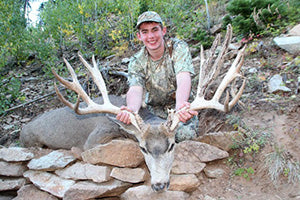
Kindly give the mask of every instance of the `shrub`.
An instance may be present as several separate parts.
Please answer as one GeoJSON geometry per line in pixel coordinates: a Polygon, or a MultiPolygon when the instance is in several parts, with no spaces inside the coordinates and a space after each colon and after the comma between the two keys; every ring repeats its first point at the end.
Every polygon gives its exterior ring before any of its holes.
{"type": "Polygon", "coordinates": [[[23,101],[23,99],[24,99],[22,95],[19,91],[21,86],[21,83],[19,79],[15,77],[12,76],[6,79],[0,77],[0,115],[2,115],[11,105],[12,104],[17,101],[23,101]]]}
{"type": "Polygon", "coordinates": [[[227,11],[230,13],[223,20],[223,25],[225,26],[230,23],[232,23],[234,31],[244,37],[250,34],[271,35],[277,35],[284,30],[286,23],[291,23],[299,21],[299,7],[293,7],[295,6],[299,6],[296,0],[287,1],[287,0],[281,1],[283,0],[231,0],[227,7],[227,11]]]}

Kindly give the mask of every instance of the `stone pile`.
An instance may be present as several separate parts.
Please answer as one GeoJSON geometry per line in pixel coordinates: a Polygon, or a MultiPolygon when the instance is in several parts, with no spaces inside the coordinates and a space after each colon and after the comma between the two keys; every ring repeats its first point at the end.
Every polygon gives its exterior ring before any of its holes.
{"type": "Polygon", "coordinates": [[[17,191],[17,197],[11,197],[15,200],[37,199],[44,200],[53,200],[57,199],[72,200],[97,199],[103,198],[108,199],[122,199],[126,200],[145,199],[162,199],[166,200],[171,199],[188,199],[191,192],[195,190],[200,184],[197,176],[203,170],[208,174],[205,170],[206,163],[219,159],[227,158],[229,153],[214,146],[204,143],[196,141],[185,141],[176,145],[174,162],[171,173],[169,190],[167,192],[157,193],[153,192],[150,186],[150,176],[142,154],[139,149],[138,144],[130,140],[114,140],[108,143],[83,152],[79,149],[73,148],[70,150],[54,150],[39,148],[29,148],[13,147],[0,149],[0,192],[13,191],[17,191]]]}

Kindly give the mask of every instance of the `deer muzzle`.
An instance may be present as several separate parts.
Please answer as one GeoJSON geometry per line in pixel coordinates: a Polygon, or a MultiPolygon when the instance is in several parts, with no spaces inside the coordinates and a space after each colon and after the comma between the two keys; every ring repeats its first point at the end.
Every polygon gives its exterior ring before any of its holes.
{"type": "Polygon", "coordinates": [[[160,192],[168,190],[170,183],[170,181],[169,181],[165,183],[160,183],[152,184],[151,187],[153,190],[153,191],[158,192],[160,192]]]}

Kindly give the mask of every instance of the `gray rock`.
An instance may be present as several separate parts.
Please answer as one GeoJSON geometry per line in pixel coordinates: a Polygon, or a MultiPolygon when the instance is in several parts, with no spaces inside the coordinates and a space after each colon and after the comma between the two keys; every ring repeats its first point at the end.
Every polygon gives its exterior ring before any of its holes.
{"type": "Polygon", "coordinates": [[[271,93],[275,93],[280,91],[287,92],[291,92],[291,90],[287,87],[283,85],[285,85],[282,78],[279,74],[277,74],[272,77],[271,78],[268,83],[268,91],[271,93]]]}
{"type": "Polygon", "coordinates": [[[208,162],[228,157],[229,155],[227,152],[220,149],[214,146],[200,142],[194,141],[184,141],[178,144],[177,144],[175,152],[175,160],[177,156],[178,157],[182,158],[180,160],[188,162],[191,160],[197,160],[200,162],[208,162]]]}
{"type": "Polygon", "coordinates": [[[223,169],[217,168],[205,168],[204,171],[207,177],[212,178],[217,178],[222,176],[225,172],[223,169]]]}
{"type": "Polygon", "coordinates": [[[46,192],[41,191],[33,185],[31,183],[30,185],[26,185],[22,187],[22,188],[18,190],[18,196],[12,200],[59,200],[56,197],[46,192]]]}
{"type": "Polygon", "coordinates": [[[42,190],[48,192],[57,197],[58,197],[62,198],[67,190],[73,185],[74,185],[76,181],[63,179],[53,174],[47,172],[43,172],[30,170],[24,173],[24,177],[28,178],[32,183],[42,190]]]}
{"type": "Polygon", "coordinates": [[[237,138],[239,135],[238,131],[231,131],[229,132],[214,132],[208,133],[201,137],[200,140],[201,142],[209,144],[219,148],[225,151],[229,151],[233,145],[234,143],[234,142],[233,138],[237,138]]]}
{"type": "Polygon", "coordinates": [[[300,36],[290,36],[288,37],[277,37],[273,39],[276,45],[290,53],[294,55],[299,55],[300,53],[300,36]]]}
{"type": "Polygon", "coordinates": [[[23,175],[23,174],[27,169],[27,168],[24,164],[20,162],[16,163],[9,163],[1,161],[0,162],[0,175],[7,176],[12,176],[19,177],[23,175]]]}
{"type": "Polygon", "coordinates": [[[20,188],[25,184],[26,180],[25,178],[0,178],[0,191],[17,190],[20,188]]]}
{"type": "Polygon", "coordinates": [[[32,160],[30,159],[34,158],[34,154],[27,149],[25,148],[15,147],[5,148],[5,147],[0,149],[0,159],[4,160],[5,161],[12,162],[25,161],[32,160]]]}
{"type": "Polygon", "coordinates": [[[136,183],[142,182],[146,180],[146,176],[147,174],[145,169],[139,168],[113,168],[110,176],[116,179],[123,181],[123,182],[136,183]]]}
{"type": "Polygon", "coordinates": [[[110,174],[111,170],[109,167],[105,166],[98,166],[87,163],[75,163],[75,164],[69,167],[55,171],[56,174],[63,178],[77,180],[92,180],[95,182],[99,183],[107,181],[111,179],[110,174]]]}
{"type": "Polygon", "coordinates": [[[289,37],[290,36],[300,36],[300,24],[299,24],[295,26],[288,32],[289,37]]]}
{"type": "Polygon", "coordinates": [[[122,182],[117,180],[111,180],[111,181],[103,183],[95,183],[87,181],[82,181],[77,183],[70,188],[65,194],[63,198],[65,200],[79,200],[97,198],[104,197],[117,196],[121,194],[128,188],[132,185],[131,184],[122,182]]]}
{"type": "Polygon", "coordinates": [[[54,171],[54,170],[63,168],[72,162],[76,160],[76,159],[72,154],[71,152],[62,150],[56,150],[58,151],[54,151],[46,155],[36,159],[32,159],[28,164],[29,169],[41,170],[48,171],[54,171]]]}
{"type": "Polygon", "coordinates": [[[149,186],[141,185],[143,186],[133,187],[129,189],[121,195],[121,200],[174,200],[176,199],[181,200],[185,200],[189,199],[189,194],[181,191],[170,191],[170,190],[163,192],[158,193],[153,191],[149,186]]]}

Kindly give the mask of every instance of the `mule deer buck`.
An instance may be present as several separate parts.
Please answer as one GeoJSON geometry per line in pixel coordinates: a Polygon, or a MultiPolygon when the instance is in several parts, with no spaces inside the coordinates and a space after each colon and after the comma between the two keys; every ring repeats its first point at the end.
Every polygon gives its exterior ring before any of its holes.
{"type": "MultiPolygon", "coordinates": [[[[132,125],[126,125],[116,120],[120,127],[134,137],[137,141],[143,154],[151,176],[151,186],[154,191],[162,191],[168,189],[169,183],[169,176],[173,161],[175,144],[175,134],[179,121],[176,111],[169,109],[168,119],[164,120],[156,116],[149,116],[149,113],[141,109],[139,113],[129,113],[132,125]]],[[[232,36],[232,29],[229,24],[227,31],[222,47],[221,51],[215,59],[213,58],[217,47],[220,42],[220,35],[217,36],[211,48],[209,57],[205,60],[204,55],[203,47],[201,47],[200,57],[201,57],[198,87],[196,96],[189,109],[196,111],[209,108],[225,112],[229,111],[238,101],[242,94],[245,84],[245,79],[239,72],[244,60],[244,53],[245,47],[241,49],[215,92],[213,97],[209,100],[204,99],[205,95],[208,91],[211,84],[217,77],[223,64],[224,55],[227,53],[229,44],[232,36]],[[219,102],[222,95],[231,82],[238,77],[244,80],[236,94],[231,94],[231,101],[227,91],[224,104],[219,102]]],[[[63,103],[80,115],[100,113],[108,113],[116,115],[121,111],[120,107],[113,105],[110,101],[109,96],[104,81],[96,63],[95,58],[92,58],[93,66],[89,65],[80,54],[79,56],[81,61],[90,72],[93,80],[101,92],[103,100],[103,104],[95,103],[88,95],[81,86],[73,69],[66,59],[64,60],[73,80],[72,82],[65,80],[53,70],[52,71],[58,81],[67,88],[74,91],[78,94],[78,99],[74,105],[64,98],[55,85],[56,91],[59,98],[63,103]],[[81,98],[86,103],[86,107],[79,104],[81,98]]],[[[113,134],[118,134],[118,129],[115,129],[116,125],[108,124],[107,120],[97,128],[107,128],[106,126],[111,126],[106,132],[101,135],[97,135],[97,131],[93,131],[95,136],[89,136],[90,140],[99,141],[103,142],[107,138],[113,138],[113,134]],[[98,137],[96,140],[95,135],[98,137]]],[[[32,142],[33,138],[33,133],[26,132],[21,135],[24,144],[32,142]]],[[[63,136],[60,136],[62,141],[66,141],[65,137],[77,137],[71,133],[59,132],[59,128],[55,129],[63,136]]],[[[38,135],[36,140],[43,140],[44,144],[50,146],[55,146],[54,142],[45,141],[38,135]]],[[[75,122],[71,126],[81,126],[75,122]]],[[[103,115],[99,122],[107,117],[103,115]]],[[[82,122],[88,122],[89,119],[86,119],[82,122]]],[[[50,117],[46,120],[53,120],[50,117]]]]}

